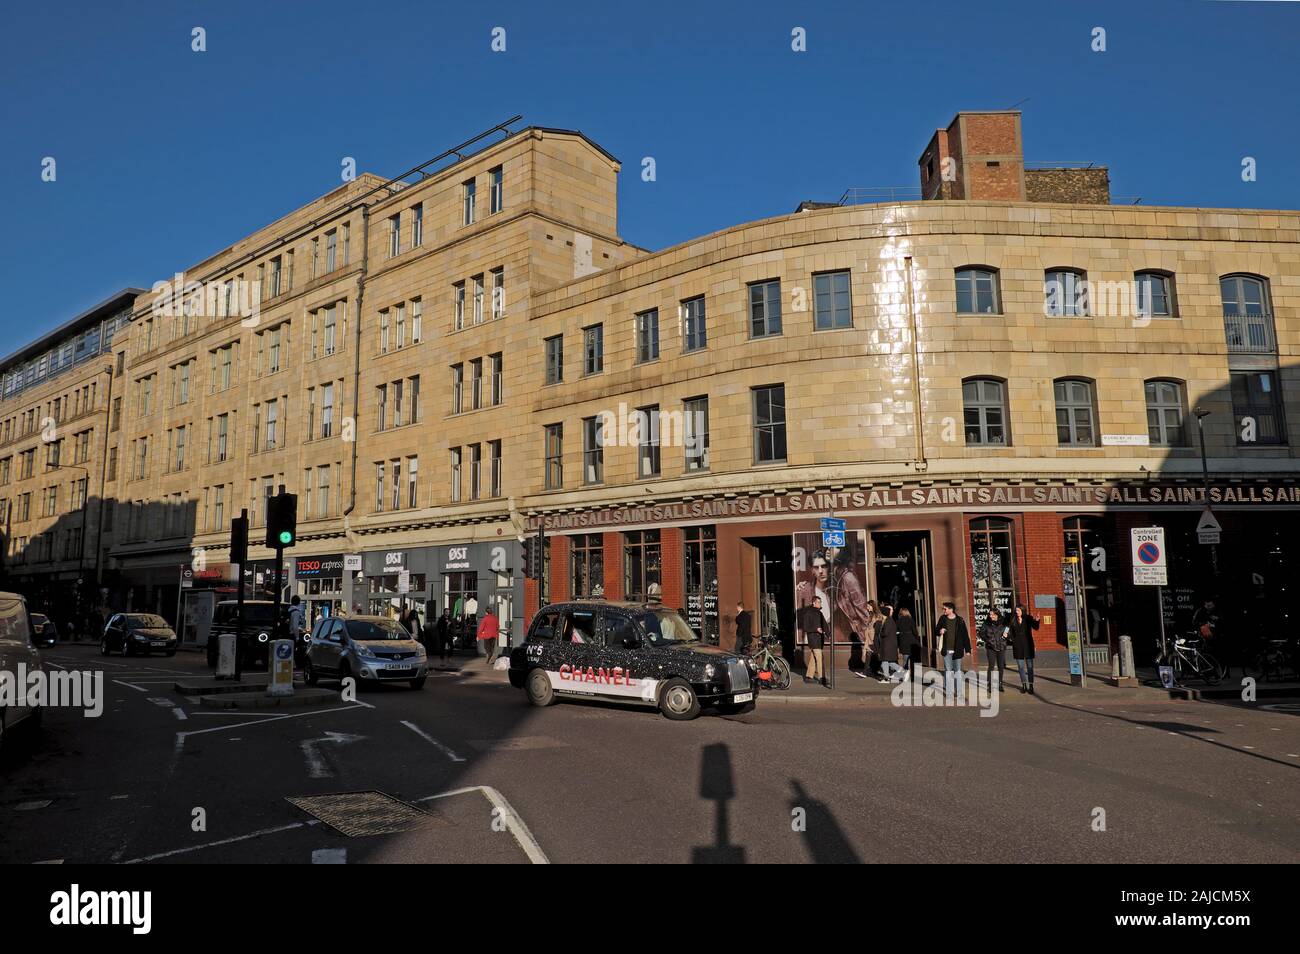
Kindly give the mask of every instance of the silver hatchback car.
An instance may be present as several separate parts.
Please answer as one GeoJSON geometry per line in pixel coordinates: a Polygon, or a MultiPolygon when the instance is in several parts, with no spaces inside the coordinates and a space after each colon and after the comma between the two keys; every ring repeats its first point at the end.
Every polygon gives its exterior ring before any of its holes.
{"type": "Polygon", "coordinates": [[[398,622],[379,616],[329,617],[318,621],[313,628],[303,670],[306,683],[314,686],[321,677],[344,679],[351,677],[361,682],[408,681],[413,689],[422,689],[427,678],[428,666],[425,648],[398,622]]]}

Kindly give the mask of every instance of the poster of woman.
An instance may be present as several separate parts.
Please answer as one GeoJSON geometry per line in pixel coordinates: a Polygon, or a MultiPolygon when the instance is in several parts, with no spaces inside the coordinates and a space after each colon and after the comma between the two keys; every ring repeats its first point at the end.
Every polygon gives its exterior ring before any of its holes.
{"type": "MultiPolygon", "coordinates": [[[[849,664],[854,669],[864,663],[864,648],[871,632],[867,608],[866,531],[846,531],[844,547],[823,547],[821,533],[797,533],[793,535],[796,619],[800,608],[813,605],[814,597],[819,597],[828,632],[833,632],[838,657],[844,647],[849,647],[849,664]]],[[[801,647],[807,643],[804,633],[796,627],[796,644],[801,647]]]]}

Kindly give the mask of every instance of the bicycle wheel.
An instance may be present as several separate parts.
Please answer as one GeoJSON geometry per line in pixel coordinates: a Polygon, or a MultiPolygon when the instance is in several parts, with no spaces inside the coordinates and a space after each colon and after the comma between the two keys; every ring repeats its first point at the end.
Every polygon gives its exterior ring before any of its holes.
{"type": "Polygon", "coordinates": [[[772,657],[772,682],[773,688],[784,690],[788,689],[790,685],[791,671],[788,662],[780,657],[772,657]]]}
{"type": "Polygon", "coordinates": [[[1209,686],[1219,685],[1224,676],[1224,671],[1213,657],[1205,653],[1198,653],[1197,674],[1209,686]]]}

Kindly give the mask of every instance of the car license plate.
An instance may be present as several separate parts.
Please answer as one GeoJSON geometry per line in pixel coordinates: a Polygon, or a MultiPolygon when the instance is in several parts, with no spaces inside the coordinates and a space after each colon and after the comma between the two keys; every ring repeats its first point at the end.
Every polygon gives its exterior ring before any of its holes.
{"type": "Polygon", "coordinates": [[[752,692],[747,692],[745,693],[738,693],[733,696],[733,703],[742,703],[752,701],[753,697],[752,692]]]}
{"type": "Polygon", "coordinates": [[[413,669],[413,666],[406,664],[389,664],[387,668],[391,671],[408,671],[413,669]]]}
{"type": "Polygon", "coordinates": [[[163,641],[155,641],[150,643],[151,648],[162,648],[166,646],[166,643],[163,641]]]}

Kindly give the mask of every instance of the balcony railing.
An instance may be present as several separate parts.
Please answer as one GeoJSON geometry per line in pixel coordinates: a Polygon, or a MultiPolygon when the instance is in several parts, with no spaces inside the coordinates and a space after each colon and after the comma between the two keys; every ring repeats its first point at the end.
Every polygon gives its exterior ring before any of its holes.
{"type": "Polygon", "coordinates": [[[1272,353],[1277,351],[1272,314],[1224,314],[1225,336],[1229,353],[1272,353]]]}

